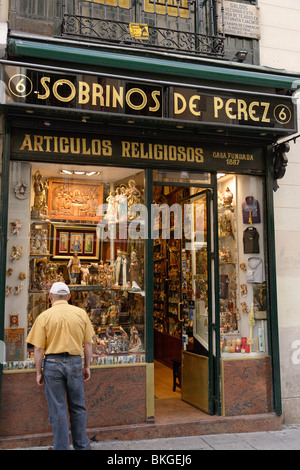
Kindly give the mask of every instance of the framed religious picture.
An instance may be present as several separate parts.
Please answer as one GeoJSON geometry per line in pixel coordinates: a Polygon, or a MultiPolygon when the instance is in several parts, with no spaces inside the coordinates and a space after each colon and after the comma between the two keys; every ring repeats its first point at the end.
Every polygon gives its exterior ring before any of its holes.
{"type": "Polygon", "coordinates": [[[85,221],[99,221],[102,216],[97,214],[98,207],[103,204],[103,183],[79,180],[56,178],[49,178],[48,203],[48,212],[50,220],[85,221]]]}
{"type": "Polygon", "coordinates": [[[69,249],[69,236],[68,232],[65,232],[61,231],[59,237],[59,254],[68,253],[69,249]]]}
{"type": "Polygon", "coordinates": [[[254,318],[257,320],[266,320],[267,318],[267,308],[266,287],[266,283],[264,282],[262,283],[254,283],[253,286],[253,292],[254,314],[254,318]]]}
{"type": "Polygon", "coordinates": [[[53,260],[68,260],[77,252],[80,259],[88,261],[99,260],[101,240],[97,236],[97,226],[79,225],[71,225],[67,224],[53,223],[51,226],[51,252],[53,260]]]}
{"type": "Polygon", "coordinates": [[[6,362],[11,361],[20,361],[24,360],[24,344],[25,346],[24,328],[10,328],[4,330],[5,351],[6,353],[6,362]]]}
{"type": "MultiPolygon", "coordinates": [[[[71,232],[70,235],[70,253],[72,253],[76,252],[79,254],[83,253],[83,244],[84,234],[80,232],[71,232]]],[[[88,236],[89,234],[85,235],[88,236]]]]}

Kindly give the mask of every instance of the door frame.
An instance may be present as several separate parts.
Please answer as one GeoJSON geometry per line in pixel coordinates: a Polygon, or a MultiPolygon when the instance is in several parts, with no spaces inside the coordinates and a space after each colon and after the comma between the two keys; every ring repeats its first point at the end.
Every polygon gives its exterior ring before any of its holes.
{"type": "MultiPolygon", "coordinates": [[[[199,188],[199,192],[202,190],[208,190],[209,197],[207,202],[210,206],[209,216],[210,230],[211,237],[210,242],[211,249],[210,256],[211,268],[210,270],[211,276],[208,282],[210,282],[211,300],[211,313],[209,316],[209,342],[210,346],[209,351],[208,380],[208,390],[209,414],[214,415],[221,415],[221,395],[219,383],[220,377],[220,349],[218,346],[220,343],[220,322],[219,315],[215,313],[219,311],[219,299],[217,286],[219,285],[219,262],[218,255],[219,251],[218,234],[218,216],[217,193],[217,177],[215,173],[210,173],[211,183],[194,183],[172,182],[172,186],[185,187],[195,187],[199,188]]],[[[146,353],[147,362],[154,361],[154,326],[151,312],[153,312],[153,242],[151,238],[148,238],[147,254],[148,260],[148,269],[152,269],[148,273],[149,277],[148,284],[146,278],[146,284],[150,289],[146,298],[147,314],[146,333],[148,349],[146,353]]],[[[153,200],[153,186],[170,186],[169,182],[154,181],[152,169],[147,171],[146,178],[146,196],[147,206],[150,207],[153,200]]],[[[151,211],[148,211],[149,231],[151,224],[151,211]]]]}

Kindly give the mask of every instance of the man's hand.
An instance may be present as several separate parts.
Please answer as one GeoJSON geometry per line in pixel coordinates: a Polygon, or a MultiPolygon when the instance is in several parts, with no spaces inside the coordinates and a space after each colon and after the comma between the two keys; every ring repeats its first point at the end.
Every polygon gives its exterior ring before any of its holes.
{"type": "Polygon", "coordinates": [[[88,367],[84,367],[83,370],[83,378],[84,382],[88,381],[90,378],[90,368],[88,367]]]}
{"type": "Polygon", "coordinates": [[[43,386],[44,381],[43,374],[41,373],[37,373],[36,378],[36,382],[39,387],[43,386]]]}
{"type": "Polygon", "coordinates": [[[91,375],[90,372],[90,366],[92,351],[92,342],[90,341],[84,343],[84,355],[85,357],[83,371],[83,376],[84,382],[88,381],[89,380],[91,375]]]}
{"type": "Polygon", "coordinates": [[[40,387],[43,385],[43,381],[42,364],[44,356],[44,350],[36,347],[34,347],[34,357],[36,369],[36,382],[39,387],[40,387]]]}

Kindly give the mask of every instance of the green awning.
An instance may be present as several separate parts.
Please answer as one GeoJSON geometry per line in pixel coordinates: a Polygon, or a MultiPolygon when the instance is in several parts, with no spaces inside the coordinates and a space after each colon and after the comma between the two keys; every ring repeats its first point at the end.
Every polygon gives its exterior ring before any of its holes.
{"type": "Polygon", "coordinates": [[[113,68],[120,70],[126,70],[127,73],[131,71],[157,73],[167,76],[191,78],[195,79],[238,84],[252,86],[294,90],[300,87],[300,76],[284,73],[271,73],[262,68],[255,67],[255,70],[247,68],[241,68],[231,62],[217,65],[213,61],[211,65],[207,63],[197,63],[191,60],[180,61],[135,55],[124,54],[104,51],[98,49],[86,47],[73,47],[58,43],[50,43],[9,38],[8,50],[10,57],[20,57],[44,59],[58,61],[63,63],[82,64],[89,66],[95,66],[113,68]]]}

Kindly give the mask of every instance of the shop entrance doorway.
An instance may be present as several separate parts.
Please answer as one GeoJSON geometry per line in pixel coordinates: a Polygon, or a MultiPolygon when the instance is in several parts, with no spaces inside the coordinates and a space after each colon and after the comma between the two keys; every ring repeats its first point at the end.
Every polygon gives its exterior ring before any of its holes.
{"type": "Polygon", "coordinates": [[[155,370],[155,400],[166,398],[183,401],[206,413],[213,414],[213,403],[211,390],[213,378],[212,353],[213,268],[212,225],[212,189],[174,186],[154,186],[154,204],[159,205],[159,212],[153,221],[154,227],[154,234],[158,235],[154,240],[154,348],[155,370]]]}

